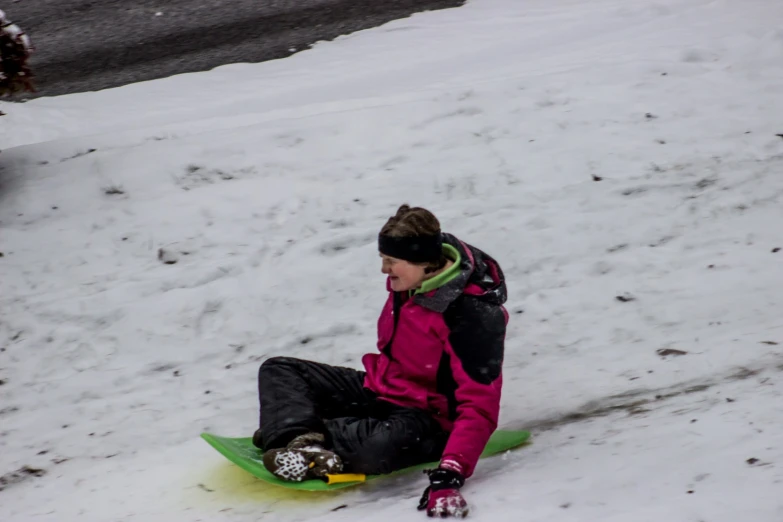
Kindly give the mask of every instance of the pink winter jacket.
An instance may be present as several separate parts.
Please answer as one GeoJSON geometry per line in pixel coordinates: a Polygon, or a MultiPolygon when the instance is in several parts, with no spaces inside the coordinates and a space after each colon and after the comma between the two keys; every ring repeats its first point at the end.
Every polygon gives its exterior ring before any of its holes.
{"type": "Polygon", "coordinates": [[[391,292],[378,321],[378,353],[364,355],[362,361],[366,370],[365,385],[382,399],[398,405],[428,410],[450,434],[441,460],[457,463],[465,477],[471,476],[480,455],[497,426],[501,393],[504,343],[508,314],[502,305],[506,299],[506,286],[501,268],[490,256],[448,234],[444,234],[444,243],[453,246],[460,254],[459,273],[437,289],[409,297],[404,293],[391,292]]]}

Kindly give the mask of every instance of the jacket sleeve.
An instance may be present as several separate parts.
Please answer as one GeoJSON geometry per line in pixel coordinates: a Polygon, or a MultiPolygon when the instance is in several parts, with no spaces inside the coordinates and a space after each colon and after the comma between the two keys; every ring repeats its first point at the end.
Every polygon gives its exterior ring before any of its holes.
{"type": "Polygon", "coordinates": [[[470,296],[462,296],[443,314],[449,332],[446,350],[450,357],[450,366],[456,385],[455,396],[457,405],[454,426],[442,456],[441,465],[457,470],[466,478],[472,475],[480,455],[497,426],[500,406],[505,333],[508,316],[502,306],[486,303],[470,296]]]}

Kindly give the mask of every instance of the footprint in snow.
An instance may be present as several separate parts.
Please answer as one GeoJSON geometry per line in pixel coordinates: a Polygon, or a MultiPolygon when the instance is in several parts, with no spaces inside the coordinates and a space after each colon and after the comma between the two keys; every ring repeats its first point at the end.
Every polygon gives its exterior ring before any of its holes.
{"type": "Polygon", "coordinates": [[[369,235],[357,235],[353,236],[347,236],[322,243],[318,251],[323,255],[331,257],[332,256],[339,255],[350,249],[363,247],[374,242],[375,240],[375,236],[369,235]]]}
{"type": "Polygon", "coordinates": [[[422,129],[432,124],[440,121],[463,117],[472,117],[483,113],[483,110],[477,107],[465,107],[448,113],[440,114],[427,119],[411,127],[414,129],[422,129]]]}
{"type": "Polygon", "coordinates": [[[714,62],[719,60],[720,56],[716,52],[700,49],[690,49],[683,52],[681,60],[686,63],[695,63],[714,62]]]}
{"type": "Polygon", "coordinates": [[[192,164],[185,167],[184,172],[174,178],[175,183],[184,190],[189,190],[203,186],[213,184],[222,181],[227,181],[235,179],[237,177],[235,172],[231,172],[219,169],[209,169],[203,166],[192,164]]]}

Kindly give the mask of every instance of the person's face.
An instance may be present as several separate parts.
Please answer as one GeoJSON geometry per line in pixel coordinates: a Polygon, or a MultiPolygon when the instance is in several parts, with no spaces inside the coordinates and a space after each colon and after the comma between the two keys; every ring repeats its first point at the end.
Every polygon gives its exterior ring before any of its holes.
{"type": "Polygon", "coordinates": [[[382,264],[382,273],[389,275],[391,288],[394,292],[401,292],[411,290],[419,287],[425,278],[425,267],[411,263],[407,261],[398,259],[381,254],[382,264]]]}

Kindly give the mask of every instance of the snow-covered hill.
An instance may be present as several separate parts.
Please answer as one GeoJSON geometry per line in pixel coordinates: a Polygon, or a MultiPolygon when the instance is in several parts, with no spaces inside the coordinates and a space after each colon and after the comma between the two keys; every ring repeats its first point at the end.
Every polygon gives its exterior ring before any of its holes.
{"type": "Polygon", "coordinates": [[[414,505],[427,482],[419,475],[325,496],[271,489],[229,464],[197,437],[202,430],[246,436],[256,428],[256,371],[266,357],[284,354],[359,368],[359,355],[374,349],[374,324],[386,293],[374,241],[384,220],[404,201],[434,210],[446,228],[498,258],[508,276],[510,323],[507,344],[501,426],[534,430],[533,445],[483,462],[463,490],[475,521],[632,522],[777,522],[783,519],[783,292],[783,99],[783,3],[775,0],[596,0],[474,0],[461,9],[422,14],[317,46],[283,61],[238,65],[100,92],[0,106],[0,278],[0,521],[88,521],[423,520],[414,505]]]}

